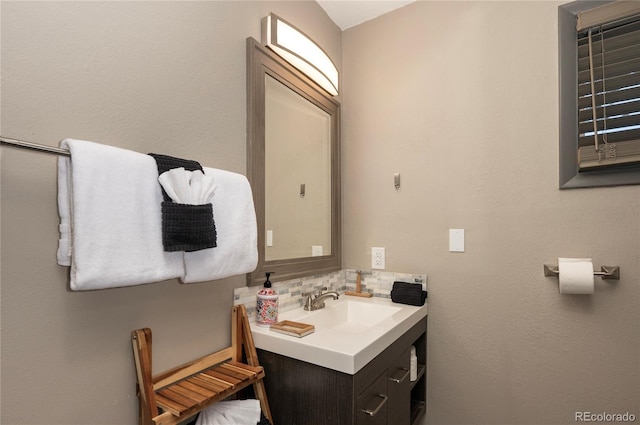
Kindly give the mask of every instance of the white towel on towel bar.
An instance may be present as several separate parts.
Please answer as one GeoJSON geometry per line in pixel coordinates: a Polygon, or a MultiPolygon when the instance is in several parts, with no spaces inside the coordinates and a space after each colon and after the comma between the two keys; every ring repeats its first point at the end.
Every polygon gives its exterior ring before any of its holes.
{"type": "Polygon", "coordinates": [[[60,219],[60,238],[57,256],[59,265],[71,266],[70,279],[72,290],[89,290],[138,285],[176,278],[188,283],[220,279],[253,271],[257,264],[257,225],[251,189],[245,176],[227,171],[204,167],[205,175],[214,180],[213,212],[217,233],[217,247],[193,252],[164,252],[162,240],[161,204],[163,200],[158,178],[156,161],[148,155],[87,141],[64,139],[60,146],[70,150],[72,157],[60,157],[58,164],[58,203],[60,219]]]}
{"type": "Polygon", "coordinates": [[[58,169],[58,198],[61,234],[58,255],[59,265],[71,265],[70,282],[72,290],[88,290],[137,285],[180,277],[184,274],[183,252],[164,252],[162,243],[161,204],[163,199],[158,181],[157,167],[154,159],[148,155],[91,142],[69,139],[64,139],[60,146],[70,150],[72,158],[59,158],[58,169]]]}
{"type": "Polygon", "coordinates": [[[257,243],[257,228],[255,211],[250,184],[245,176],[231,172],[207,167],[203,167],[205,176],[212,177],[216,187],[213,199],[213,214],[216,225],[217,235],[217,247],[184,253],[185,271],[183,282],[188,283],[220,279],[231,276],[252,272],[256,268],[258,260],[257,243]]]}
{"type": "Polygon", "coordinates": [[[57,260],[59,265],[64,266],[71,266],[71,256],[72,256],[70,239],[72,230],[70,217],[72,200],[72,191],[68,189],[71,183],[68,171],[69,166],[58,166],[58,195],[57,200],[59,207],[60,222],[59,227],[60,238],[57,253],[57,260]]]}

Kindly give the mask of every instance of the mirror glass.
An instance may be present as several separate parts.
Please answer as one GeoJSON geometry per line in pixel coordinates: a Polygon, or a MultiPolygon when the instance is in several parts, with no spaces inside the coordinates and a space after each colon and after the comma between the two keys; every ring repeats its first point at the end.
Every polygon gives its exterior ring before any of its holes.
{"type": "Polygon", "coordinates": [[[340,104],[314,82],[253,38],[248,38],[247,46],[247,175],[252,187],[258,227],[258,265],[255,271],[247,275],[248,286],[264,283],[266,272],[271,272],[273,282],[339,270],[341,266],[340,185],[340,104]]]}
{"type": "Polygon", "coordinates": [[[270,76],[266,74],[265,81],[265,255],[265,261],[327,255],[331,255],[331,116],[326,112],[270,76]]]}

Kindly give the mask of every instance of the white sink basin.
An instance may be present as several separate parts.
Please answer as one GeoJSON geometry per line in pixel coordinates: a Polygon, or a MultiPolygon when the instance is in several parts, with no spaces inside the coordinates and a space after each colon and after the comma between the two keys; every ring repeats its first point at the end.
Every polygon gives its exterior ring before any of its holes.
{"type": "Polygon", "coordinates": [[[313,324],[317,329],[324,328],[346,332],[361,332],[375,326],[392,315],[401,311],[401,307],[384,305],[353,300],[344,296],[345,300],[341,302],[334,302],[328,299],[325,303],[326,307],[312,312],[305,312],[300,315],[299,320],[309,324],[313,324]]]}
{"type": "Polygon", "coordinates": [[[251,327],[255,344],[258,348],[353,375],[403,334],[427,315],[427,304],[419,307],[393,303],[390,299],[374,298],[360,298],[341,295],[339,300],[326,299],[325,308],[310,312],[300,308],[279,314],[279,320],[290,320],[314,325],[315,332],[301,338],[278,333],[252,323],[251,327]]]}

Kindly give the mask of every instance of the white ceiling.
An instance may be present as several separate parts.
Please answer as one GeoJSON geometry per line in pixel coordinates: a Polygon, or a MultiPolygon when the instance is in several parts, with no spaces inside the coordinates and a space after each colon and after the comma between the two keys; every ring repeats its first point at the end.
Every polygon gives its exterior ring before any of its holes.
{"type": "Polygon", "coordinates": [[[416,0],[316,0],[334,22],[343,30],[352,27],[406,5],[416,0]]]}

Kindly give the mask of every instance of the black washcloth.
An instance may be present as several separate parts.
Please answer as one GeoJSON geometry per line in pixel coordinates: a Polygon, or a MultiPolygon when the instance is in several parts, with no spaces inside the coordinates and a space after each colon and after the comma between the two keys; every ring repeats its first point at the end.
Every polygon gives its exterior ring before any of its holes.
{"type": "MultiPolygon", "coordinates": [[[[162,239],[165,252],[184,251],[188,252],[217,247],[217,234],[213,214],[212,204],[193,205],[174,203],[161,186],[164,199],[162,203],[162,239]]],[[[149,153],[156,161],[159,175],[174,168],[183,168],[188,171],[203,170],[200,164],[196,161],[181,159],[165,155],[149,153]]]]}
{"type": "MultiPolygon", "coordinates": [[[[196,161],[178,158],[160,154],[149,153],[148,155],[152,156],[155,160],[157,165],[158,171],[158,175],[160,175],[167,171],[172,169],[181,167],[188,171],[193,171],[198,170],[203,171],[202,166],[196,161]]],[[[163,196],[165,201],[171,202],[171,199],[163,189],[162,190],[163,196]]]]}
{"type": "Polygon", "coordinates": [[[422,284],[395,281],[393,285],[393,288],[391,292],[391,298],[393,302],[417,306],[423,306],[427,297],[427,292],[422,289],[422,284]]]}
{"type": "Polygon", "coordinates": [[[181,251],[189,252],[216,247],[217,245],[217,234],[213,217],[212,204],[195,205],[181,204],[170,202],[162,202],[162,234],[164,251],[168,252],[181,251]]]}

